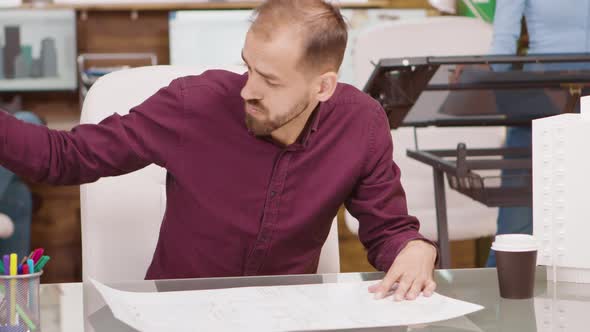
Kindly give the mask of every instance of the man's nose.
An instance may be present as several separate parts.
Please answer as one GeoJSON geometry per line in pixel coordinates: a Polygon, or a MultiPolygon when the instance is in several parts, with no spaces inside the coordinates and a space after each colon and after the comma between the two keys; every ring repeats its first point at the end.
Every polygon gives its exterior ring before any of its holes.
{"type": "Polygon", "coordinates": [[[241,97],[245,100],[257,100],[261,99],[261,95],[259,91],[257,90],[256,86],[251,77],[250,77],[241,91],[241,97]]]}

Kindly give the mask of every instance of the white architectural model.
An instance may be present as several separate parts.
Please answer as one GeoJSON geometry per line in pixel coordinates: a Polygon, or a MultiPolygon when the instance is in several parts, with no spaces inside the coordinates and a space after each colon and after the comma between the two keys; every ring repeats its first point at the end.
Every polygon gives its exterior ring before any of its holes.
{"type": "Polygon", "coordinates": [[[590,256],[586,250],[590,242],[590,201],[586,195],[590,187],[590,151],[587,144],[590,140],[590,96],[581,98],[581,114],[564,114],[533,121],[533,232],[539,242],[538,265],[548,266],[548,279],[572,282],[590,282],[590,256]]]}

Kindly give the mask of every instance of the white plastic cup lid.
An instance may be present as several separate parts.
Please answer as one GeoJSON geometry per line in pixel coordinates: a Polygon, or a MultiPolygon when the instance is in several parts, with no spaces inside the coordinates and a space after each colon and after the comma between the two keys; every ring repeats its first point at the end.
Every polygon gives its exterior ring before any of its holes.
{"type": "Polygon", "coordinates": [[[536,240],[534,236],[525,234],[504,234],[502,235],[497,235],[492,245],[491,249],[497,251],[507,251],[516,252],[533,251],[538,250],[538,245],[536,240]]]}

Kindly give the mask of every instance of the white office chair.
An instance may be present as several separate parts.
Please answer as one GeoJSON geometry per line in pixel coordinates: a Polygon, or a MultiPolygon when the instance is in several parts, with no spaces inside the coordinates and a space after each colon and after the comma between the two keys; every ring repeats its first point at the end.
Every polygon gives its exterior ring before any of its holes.
{"type": "MultiPolygon", "coordinates": [[[[434,17],[416,20],[407,20],[389,23],[363,31],[357,39],[354,49],[354,66],[355,78],[359,86],[363,86],[373,69],[372,62],[376,63],[382,58],[455,55],[476,55],[488,53],[492,38],[493,31],[491,25],[476,19],[457,17],[434,17]]],[[[413,128],[401,128],[392,131],[394,150],[393,157],[403,173],[401,179],[407,195],[409,213],[418,217],[421,223],[421,232],[429,239],[436,240],[437,236],[432,168],[406,156],[406,149],[415,149],[413,128]]],[[[496,231],[497,208],[488,208],[449,188],[447,183],[446,187],[449,236],[451,240],[471,239],[494,235],[496,231]]],[[[437,128],[432,127],[418,130],[419,149],[455,149],[458,142],[465,142],[469,148],[488,147],[498,147],[503,143],[505,134],[503,127],[437,128]]],[[[358,222],[348,213],[345,220],[348,227],[355,233],[358,229],[358,222]]]]}
{"type": "MultiPolygon", "coordinates": [[[[155,165],[150,165],[144,169],[122,176],[101,179],[97,182],[81,186],[82,243],[83,277],[86,291],[93,292],[92,287],[88,287],[89,277],[104,282],[143,279],[154,252],[165,207],[165,169],[155,165]]],[[[202,73],[205,69],[168,66],[154,66],[125,70],[112,73],[98,80],[91,88],[85,100],[81,117],[81,123],[97,123],[114,113],[125,114],[132,108],[178,77],[202,73]]],[[[337,223],[333,222],[330,233],[321,253],[318,269],[318,273],[338,273],[340,268],[338,244],[337,223]]],[[[92,313],[98,309],[97,304],[89,302],[89,297],[85,295],[85,313],[92,313]]],[[[243,72],[243,67],[224,68],[237,72],[243,72]]]]}

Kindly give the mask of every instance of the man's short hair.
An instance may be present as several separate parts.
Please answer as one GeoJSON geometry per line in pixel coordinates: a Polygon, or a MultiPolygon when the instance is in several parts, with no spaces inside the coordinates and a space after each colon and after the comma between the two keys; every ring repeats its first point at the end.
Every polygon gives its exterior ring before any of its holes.
{"type": "Polygon", "coordinates": [[[268,38],[272,38],[272,32],[284,27],[297,28],[301,31],[304,49],[302,55],[301,64],[308,68],[324,71],[325,70],[338,71],[342,63],[347,42],[347,25],[338,8],[322,0],[267,0],[255,10],[252,26],[253,31],[264,33],[268,38]]]}

